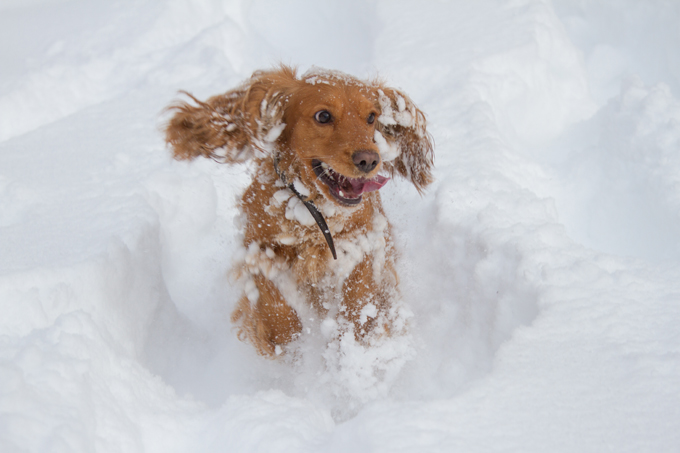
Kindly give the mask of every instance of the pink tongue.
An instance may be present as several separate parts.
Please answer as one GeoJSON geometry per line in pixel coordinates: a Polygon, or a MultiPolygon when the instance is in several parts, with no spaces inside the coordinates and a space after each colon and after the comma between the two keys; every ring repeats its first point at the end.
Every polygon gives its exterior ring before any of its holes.
{"type": "Polygon", "coordinates": [[[373,178],[369,180],[362,180],[358,179],[350,180],[352,186],[352,190],[357,196],[362,194],[362,193],[375,191],[381,188],[391,179],[380,175],[378,175],[373,178]]]}

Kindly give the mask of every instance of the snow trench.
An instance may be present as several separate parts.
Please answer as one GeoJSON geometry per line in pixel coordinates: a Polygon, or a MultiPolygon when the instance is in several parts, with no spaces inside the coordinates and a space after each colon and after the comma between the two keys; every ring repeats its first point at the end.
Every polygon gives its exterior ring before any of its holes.
{"type": "Polygon", "coordinates": [[[677,451],[680,416],[680,228],[680,67],[677,4],[663,1],[520,1],[432,2],[384,1],[329,3],[272,0],[107,2],[37,1],[0,4],[0,98],[0,452],[393,451],[677,451]],[[328,345],[320,329],[299,344],[299,356],[267,361],[238,339],[228,317],[243,291],[229,276],[230,266],[242,251],[235,202],[250,181],[248,164],[229,167],[208,160],[186,164],[172,161],[161,140],[165,109],[183,88],[202,99],[234,87],[254,71],[280,62],[298,64],[302,72],[315,65],[368,78],[378,74],[410,96],[425,113],[435,144],[435,182],[422,197],[406,181],[392,180],[380,191],[400,255],[397,265],[409,334],[370,351],[349,342],[328,345]]]}

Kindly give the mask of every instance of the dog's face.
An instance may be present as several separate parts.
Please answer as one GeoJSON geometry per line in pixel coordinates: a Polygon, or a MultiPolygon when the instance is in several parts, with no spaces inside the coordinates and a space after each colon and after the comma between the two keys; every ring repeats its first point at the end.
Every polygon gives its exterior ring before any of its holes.
{"type": "Polygon", "coordinates": [[[375,141],[376,126],[379,113],[376,91],[366,87],[337,83],[322,83],[312,84],[301,82],[299,87],[289,97],[283,119],[286,127],[280,139],[286,148],[296,155],[301,165],[301,171],[326,197],[341,205],[354,206],[360,203],[363,193],[379,189],[387,182],[388,178],[378,174],[382,167],[380,152],[375,141]]]}
{"type": "Polygon", "coordinates": [[[173,147],[175,158],[186,159],[202,156],[229,163],[240,162],[248,159],[273,160],[288,182],[298,179],[309,188],[313,186],[328,199],[344,206],[355,206],[361,203],[363,193],[380,189],[390,179],[378,173],[401,176],[412,182],[419,192],[432,181],[433,145],[425,126],[425,117],[406,95],[377,81],[365,82],[345,74],[321,70],[298,77],[294,69],[283,66],[274,70],[257,72],[240,87],[202,102],[193,98],[197,105],[183,103],[173,106],[174,114],[166,128],[166,141],[173,147]]]}

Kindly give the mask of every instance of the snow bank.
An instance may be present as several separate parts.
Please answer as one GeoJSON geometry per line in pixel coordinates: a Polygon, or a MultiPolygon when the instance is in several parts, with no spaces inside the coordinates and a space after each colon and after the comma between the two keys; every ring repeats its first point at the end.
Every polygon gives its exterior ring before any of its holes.
{"type": "Polygon", "coordinates": [[[603,451],[675,451],[680,445],[679,277],[680,121],[677,5],[667,2],[483,1],[462,3],[356,2],[331,5],[300,1],[285,6],[272,0],[221,2],[6,2],[0,8],[0,37],[11,44],[0,50],[0,451],[603,451]],[[229,89],[255,70],[279,61],[329,67],[367,77],[375,70],[409,94],[426,113],[436,144],[436,182],[423,198],[406,183],[395,181],[381,191],[401,255],[399,266],[402,296],[412,312],[406,341],[367,351],[327,348],[322,328],[301,347],[305,358],[266,361],[236,339],[228,317],[241,292],[226,275],[239,247],[234,202],[248,182],[248,167],[226,167],[210,162],[172,163],[161,141],[162,110],[182,88],[202,98],[229,89]],[[365,372],[390,355],[398,362],[387,379],[373,383],[365,372]]]}
{"type": "Polygon", "coordinates": [[[680,231],[676,227],[680,210],[680,179],[678,172],[680,157],[677,152],[680,141],[680,105],[666,84],[645,85],[639,78],[631,78],[622,86],[620,94],[614,97],[590,120],[575,127],[571,132],[560,139],[550,158],[552,174],[560,181],[560,188],[553,193],[561,212],[566,213],[564,222],[572,236],[585,244],[611,253],[643,257],[652,260],[677,260],[680,255],[680,231]]]}

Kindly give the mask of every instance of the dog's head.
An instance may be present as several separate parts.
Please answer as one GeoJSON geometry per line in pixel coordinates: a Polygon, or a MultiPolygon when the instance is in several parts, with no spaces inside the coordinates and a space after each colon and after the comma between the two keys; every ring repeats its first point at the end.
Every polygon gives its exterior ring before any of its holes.
{"type": "Polygon", "coordinates": [[[359,204],[363,193],[379,189],[388,179],[382,174],[399,175],[409,180],[420,191],[432,181],[433,147],[423,114],[406,95],[377,81],[365,82],[343,73],[316,69],[298,77],[293,69],[283,66],[274,70],[257,72],[239,88],[201,102],[192,97],[195,104],[181,103],[171,107],[174,113],[166,128],[166,141],[172,146],[176,159],[189,159],[202,156],[229,163],[255,159],[274,159],[278,171],[289,180],[298,179],[304,184],[313,184],[328,198],[342,205],[350,206],[359,204]]]}

